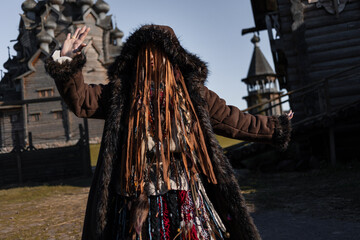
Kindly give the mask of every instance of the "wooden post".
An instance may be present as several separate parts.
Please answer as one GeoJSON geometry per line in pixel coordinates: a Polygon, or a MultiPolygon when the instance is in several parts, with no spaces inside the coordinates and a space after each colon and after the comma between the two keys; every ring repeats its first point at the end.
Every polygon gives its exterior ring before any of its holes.
{"type": "Polygon", "coordinates": [[[79,124],[80,138],[82,141],[83,139],[84,132],[82,124],[79,124]]]}
{"type": "Polygon", "coordinates": [[[70,136],[70,124],[69,115],[69,111],[65,102],[62,99],[61,104],[62,108],[62,112],[63,124],[65,133],[66,141],[69,141],[71,137],[70,136]]]}
{"type": "Polygon", "coordinates": [[[23,181],[22,172],[21,155],[21,151],[20,140],[19,131],[16,131],[15,134],[15,152],[17,161],[18,177],[18,184],[21,185],[22,185],[23,181]]]}
{"type": "Polygon", "coordinates": [[[29,132],[28,134],[29,142],[29,146],[32,147],[33,146],[32,137],[32,132],[29,132]]]}
{"type": "Polygon", "coordinates": [[[91,176],[92,173],[91,168],[90,150],[89,138],[89,134],[88,119],[86,118],[84,118],[85,142],[85,152],[87,161],[86,164],[85,173],[87,176],[91,176]]]}
{"type": "Polygon", "coordinates": [[[36,150],[36,149],[33,145],[32,136],[32,132],[28,132],[28,136],[29,146],[28,145],[27,150],[34,151],[32,150],[36,150]]]}
{"type": "Polygon", "coordinates": [[[89,176],[90,173],[91,175],[90,162],[90,156],[88,153],[88,148],[87,144],[86,135],[84,132],[84,130],[82,124],[79,124],[80,136],[80,149],[82,161],[82,168],[83,176],[89,176]]]}

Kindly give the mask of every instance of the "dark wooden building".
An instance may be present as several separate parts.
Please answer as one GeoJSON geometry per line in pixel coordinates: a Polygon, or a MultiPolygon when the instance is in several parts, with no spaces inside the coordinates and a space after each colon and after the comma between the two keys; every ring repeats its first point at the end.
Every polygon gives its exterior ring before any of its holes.
{"type": "MultiPolygon", "coordinates": [[[[74,32],[76,28],[86,25],[92,28],[86,40],[87,46],[85,50],[88,60],[83,71],[87,83],[107,83],[106,68],[120,52],[123,34],[113,23],[111,15],[107,15],[110,6],[102,0],[92,1],[94,0],[49,0],[43,1],[25,0],[21,6],[24,12],[21,16],[19,26],[19,34],[14,48],[17,52],[17,56],[10,56],[4,66],[8,71],[0,82],[0,148],[11,147],[18,140],[22,146],[28,144],[28,132],[32,133],[34,144],[42,147],[65,143],[70,143],[79,139],[79,124],[83,122],[67,109],[60,97],[54,82],[46,73],[44,67],[45,60],[56,50],[60,48],[68,33],[74,32]]],[[[89,119],[90,140],[100,141],[104,121],[89,119]]]]}
{"type": "Polygon", "coordinates": [[[360,28],[360,0],[251,0],[255,23],[255,27],[243,30],[243,34],[264,30],[268,32],[276,73],[279,79],[280,87],[287,90],[291,109],[296,113],[293,120],[294,130],[294,140],[298,145],[297,150],[302,158],[315,158],[330,160],[334,163],[340,161],[360,160],[360,154],[358,148],[360,129],[360,28]]]}

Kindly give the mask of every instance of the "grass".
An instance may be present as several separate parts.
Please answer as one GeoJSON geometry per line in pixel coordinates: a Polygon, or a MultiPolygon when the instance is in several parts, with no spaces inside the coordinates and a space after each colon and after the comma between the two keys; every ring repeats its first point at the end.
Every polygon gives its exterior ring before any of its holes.
{"type": "Polygon", "coordinates": [[[90,152],[91,166],[96,166],[97,161],[99,153],[100,148],[100,144],[90,144],[90,152]]]}
{"type": "MultiPolygon", "coordinates": [[[[44,186],[26,187],[22,187],[4,190],[0,190],[0,239],[14,240],[23,239],[80,239],[81,231],[89,187],[80,186],[62,185],[42,185],[44,186]]],[[[83,180],[74,180],[73,185],[81,185],[83,180]]]]}
{"type": "Polygon", "coordinates": [[[220,146],[224,148],[229,147],[231,146],[242,142],[241,140],[238,140],[225,137],[218,135],[216,135],[216,137],[220,144],[220,146]]]}
{"type": "Polygon", "coordinates": [[[10,203],[22,203],[27,202],[34,201],[58,194],[70,194],[77,190],[80,187],[68,186],[51,186],[45,185],[43,186],[14,188],[5,190],[0,190],[0,206],[10,203]]]}

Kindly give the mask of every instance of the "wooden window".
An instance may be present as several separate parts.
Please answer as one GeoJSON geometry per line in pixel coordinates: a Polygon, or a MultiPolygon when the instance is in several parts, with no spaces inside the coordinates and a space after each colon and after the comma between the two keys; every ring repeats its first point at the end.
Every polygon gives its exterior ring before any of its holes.
{"type": "Polygon", "coordinates": [[[40,121],[40,117],[41,113],[33,113],[29,114],[30,116],[30,120],[34,122],[40,121]]]}
{"type": "Polygon", "coordinates": [[[19,122],[19,120],[20,118],[18,113],[14,114],[11,114],[10,117],[11,123],[19,122]]]}
{"type": "Polygon", "coordinates": [[[37,89],[36,91],[37,91],[40,98],[49,97],[50,97],[54,96],[54,92],[53,88],[45,88],[41,89],[37,89]]]}
{"type": "Polygon", "coordinates": [[[63,114],[62,110],[53,110],[52,112],[54,116],[55,119],[62,119],[63,118],[63,114]]]}

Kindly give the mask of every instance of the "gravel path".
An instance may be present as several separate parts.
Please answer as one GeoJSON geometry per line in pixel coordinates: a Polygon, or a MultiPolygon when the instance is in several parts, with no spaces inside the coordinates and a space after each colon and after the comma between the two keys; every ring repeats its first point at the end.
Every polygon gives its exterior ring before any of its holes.
{"type": "Polygon", "coordinates": [[[360,240],[360,222],[353,222],[334,219],[321,219],[309,216],[290,213],[280,210],[274,210],[270,211],[266,211],[253,213],[252,215],[257,226],[262,236],[263,240],[360,240]]]}

